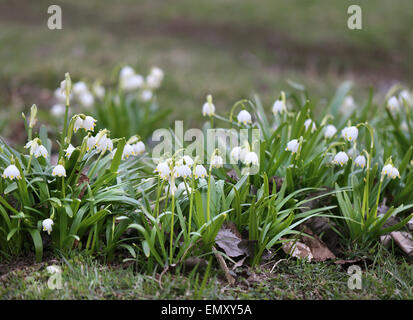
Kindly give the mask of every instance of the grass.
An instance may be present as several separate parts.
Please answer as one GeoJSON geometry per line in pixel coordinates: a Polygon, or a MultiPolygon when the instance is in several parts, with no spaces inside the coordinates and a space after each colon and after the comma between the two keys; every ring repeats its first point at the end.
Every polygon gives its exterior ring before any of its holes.
{"type": "Polygon", "coordinates": [[[138,2],[129,0],[107,3],[92,1],[59,1],[63,12],[63,31],[50,31],[46,27],[48,1],[7,1],[0,6],[0,61],[5,62],[0,71],[0,103],[13,106],[19,115],[18,108],[26,108],[34,102],[45,109],[51,106],[50,95],[44,88],[51,90],[55,88],[66,71],[70,71],[75,80],[83,78],[100,78],[106,81],[116,65],[125,62],[136,66],[139,72],[146,73],[153,64],[165,69],[166,79],[159,95],[160,105],[175,110],[170,119],[185,119],[190,127],[199,123],[201,106],[207,93],[213,93],[218,109],[229,110],[233,101],[259,94],[265,106],[269,108],[281,89],[286,89],[288,79],[304,83],[315,96],[329,97],[340,82],[346,79],[355,81],[354,93],[357,99],[366,98],[361,92],[367,92],[367,87],[373,84],[386,89],[395,81],[404,81],[408,86],[412,84],[413,65],[410,57],[413,51],[413,41],[411,37],[413,3],[408,0],[401,0],[397,6],[384,0],[362,3],[364,31],[349,31],[346,26],[348,1],[262,1],[259,7],[254,1],[210,1],[196,4],[189,0],[174,1],[174,5],[166,5],[160,0],[138,2]]]}
{"type": "MultiPolygon", "coordinates": [[[[254,270],[237,269],[237,283],[232,287],[228,286],[221,271],[214,265],[207,283],[200,297],[202,299],[324,299],[413,299],[413,270],[410,261],[406,261],[399,251],[391,252],[383,248],[369,260],[360,265],[362,269],[362,289],[349,289],[347,285],[349,277],[346,271],[349,266],[343,267],[330,262],[315,262],[311,263],[301,260],[282,260],[273,268],[275,261],[254,270]]],[[[159,274],[149,275],[140,274],[132,265],[123,263],[111,266],[85,255],[77,254],[67,259],[50,260],[46,262],[15,268],[0,276],[0,299],[175,299],[180,300],[198,298],[200,293],[200,287],[205,271],[195,272],[177,270],[165,273],[159,282],[159,274]],[[59,290],[50,290],[47,285],[49,274],[45,269],[47,265],[60,265],[62,269],[63,288],[59,290]]]]}

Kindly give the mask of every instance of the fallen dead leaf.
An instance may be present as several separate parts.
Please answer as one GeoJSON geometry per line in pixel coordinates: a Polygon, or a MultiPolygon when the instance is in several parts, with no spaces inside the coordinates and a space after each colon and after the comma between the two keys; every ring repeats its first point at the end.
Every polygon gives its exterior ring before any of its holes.
{"type": "Polygon", "coordinates": [[[229,257],[237,257],[245,254],[245,251],[241,249],[238,245],[241,241],[242,239],[230,229],[226,227],[222,227],[219,231],[216,237],[215,242],[229,257]]]}
{"type": "Polygon", "coordinates": [[[336,259],[336,257],[330,250],[323,241],[319,239],[316,235],[313,234],[311,230],[310,230],[306,228],[303,230],[308,234],[314,238],[303,236],[301,237],[301,241],[309,247],[311,251],[313,257],[315,261],[324,261],[330,259],[336,259]]]}
{"type": "Polygon", "coordinates": [[[287,254],[293,256],[291,257],[296,257],[301,259],[305,259],[306,257],[310,262],[313,258],[313,256],[310,248],[305,244],[301,242],[292,240],[287,242],[283,242],[282,247],[283,251],[287,254]]]}
{"type": "Polygon", "coordinates": [[[407,232],[403,231],[394,231],[390,233],[390,234],[392,238],[395,242],[408,256],[412,257],[413,255],[413,240],[411,234],[407,232]]]}

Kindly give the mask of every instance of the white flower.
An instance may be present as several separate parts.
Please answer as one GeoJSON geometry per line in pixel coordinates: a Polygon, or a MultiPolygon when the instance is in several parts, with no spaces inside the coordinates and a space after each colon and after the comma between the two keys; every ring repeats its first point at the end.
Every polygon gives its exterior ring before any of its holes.
{"type": "Polygon", "coordinates": [[[123,151],[122,158],[122,160],[129,158],[129,156],[133,155],[134,153],[133,147],[129,144],[125,144],[123,151]]]}
{"type": "Polygon", "coordinates": [[[52,231],[52,226],[54,223],[52,219],[48,218],[48,219],[43,220],[42,224],[43,228],[43,231],[46,231],[50,236],[50,234],[52,231]]]}
{"type": "Polygon", "coordinates": [[[123,89],[126,91],[134,91],[142,87],[144,83],[144,79],[141,75],[137,74],[134,75],[124,79],[122,79],[121,84],[122,89],[123,89]]]}
{"type": "Polygon", "coordinates": [[[347,127],[342,130],[342,136],[348,141],[352,142],[356,140],[358,136],[358,131],[357,127],[353,126],[349,126],[351,127],[347,127]]]}
{"type": "Polygon", "coordinates": [[[46,159],[48,155],[47,149],[42,145],[39,145],[34,151],[34,156],[37,158],[41,156],[45,158],[46,159]]]}
{"type": "Polygon", "coordinates": [[[56,165],[58,166],[55,166],[52,172],[52,176],[66,177],[66,172],[65,168],[61,165],[56,165]]]}
{"type": "Polygon", "coordinates": [[[145,151],[145,144],[141,141],[138,142],[132,145],[133,149],[135,155],[140,155],[144,153],[145,151]]]}
{"type": "Polygon", "coordinates": [[[112,151],[113,147],[113,143],[111,139],[106,136],[108,135],[105,134],[101,137],[100,137],[96,143],[96,147],[98,151],[103,153],[107,151],[107,150],[112,151]]]}
{"type": "Polygon", "coordinates": [[[355,107],[355,103],[353,97],[351,96],[346,96],[344,100],[342,105],[342,109],[343,113],[347,113],[351,112],[354,108],[355,107]]]}
{"type": "Polygon", "coordinates": [[[219,168],[223,166],[224,162],[223,158],[222,157],[218,155],[214,155],[211,160],[211,166],[214,168],[219,168]]]}
{"type": "Polygon", "coordinates": [[[287,151],[291,151],[292,153],[296,153],[298,151],[299,143],[297,139],[294,139],[290,141],[287,144],[287,146],[285,150],[287,151]]]}
{"type": "Polygon", "coordinates": [[[273,105],[272,110],[273,114],[275,115],[279,113],[284,113],[282,112],[286,111],[286,107],[283,101],[281,100],[276,100],[273,105]]]}
{"type": "Polygon", "coordinates": [[[344,152],[340,152],[336,154],[332,162],[335,164],[342,166],[347,163],[349,159],[346,153],[344,152]]]}
{"type": "Polygon", "coordinates": [[[167,194],[169,190],[169,194],[171,195],[175,195],[175,193],[176,193],[178,189],[175,184],[170,181],[169,181],[168,185],[165,188],[165,193],[167,194]]]}
{"type": "Polygon", "coordinates": [[[6,179],[7,178],[11,179],[12,180],[17,179],[21,179],[20,171],[18,169],[15,165],[11,164],[5,169],[3,174],[2,177],[6,179]]]}
{"type": "Polygon", "coordinates": [[[92,136],[91,136],[87,138],[86,146],[86,150],[89,151],[93,149],[96,145],[96,138],[92,136]]]}
{"type": "Polygon", "coordinates": [[[195,170],[194,175],[197,180],[199,177],[203,178],[207,176],[207,172],[204,166],[200,165],[197,165],[195,168],[195,170]]]}
{"type": "Polygon", "coordinates": [[[164,76],[164,74],[163,70],[157,67],[153,67],[151,70],[150,74],[147,76],[146,81],[148,87],[154,89],[159,88],[164,76]]]}
{"type": "Polygon", "coordinates": [[[151,99],[153,95],[152,91],[150,89],[146,89],[142,91],[140,95],[141,99],[146,102],[147,101],[151,100],[151,99]]]}
{"type": "Polygon", "coordinates": [[[333,125],[328,125],[325,127],[325,131],[324,135],[326,139],[332,138],[335,135],[337,131],[336,127],[333,125]]]}
{"type": "Polygon", "coordinates": [[[94,126],[95,128],[96,122],[97,120],[90,116],[86,116],[84,120],[83,119],[82,127],[87,131],[94,131],[94,126]]]}
{"type": "Polygon", "coordinates": [[[89,91],[87,86],[85,82],[81,81],[79,81],[74,84],[72,88],[73,93],[77,96],[79,96],[85,93],[88,93],[89,91]]]}
{"type": "Polygon", "coordinates": [[[176,178],[180,177],[185,178],[190,177],[192,172],[191,171],[190,167],[187,165],[177,165],[179,166],[175,166],[174,171],[174,175],[176,178]]]}
{"type": "Polygon", "coordinates": [[[399,170],[390,164],[387,165],[385,165],[382,170],[382,175],[386,175],[393,179],[397,178],[395,177],[400,177],[399,170]]]}
{"type": "Polygon", "coordinates": [[[312,131],[316,130],[316,126],[313,120],[311,119],[307,119],[307,121],[306,119],[304,123],[305,129],[306,130],[308,130],[309,127],[312,123],[312,129],[311,129],[312,131]]]}
{"type": "Polygon", "coordinates": [[[155,169],[155,172],[157,172],[161,178],[165,180],[169,179],[169,178],[171,171],[167,162],[160,162],[155,169]]]}
{"type": "Polygon", "coordinates": [[[65,105],[59,103],[54,105],[53,105],[51,109],[51,114],[56,117],[63,116],[65,113],[65,105]]]}
{"type": "Polygon", "coordinates": [[[355,158],[354,162],[356,165],[362,167],[360,168],[364,168],[366,164],[366,158],[362,155],[360,155],[355,158]]]}
{"type": "Polygon", "coordinates": [[[57,88],[54,92],[54,96],[58,103],[63,104],[67,103],[66,102],[66,96],[65,92],[61,92],[63,91],[59,88],[57,88]]]}
{"type": "Polygon", "coordinates": [[[398,99],[394,96],[392,96],[388,101],[387,106],[389,110],[393,112],[399,109],[400,105],[398,99]]]}
{"type": "Polygon", "coordinates": [[[238,146],[233,148],[230,154],[231,158],[235,160],[235,161],[239,161],[240,160],[240,156],[242,149],[243,148],[238,146]]]}
{"type": "Polygon", "coordinates": [[[66,151],[66,155],[65,153],[66,158],[70,159],[69,158],[72,156],[73,150],[74,152],[76,148],[73,146],[71,145],[73,144],[69,144],[69,145],[65,151],[66,151]]]}
{"type": "Polygon", "coordinates": [[[349,158],[353,159],[354,158],[358,155],[358,153],[357,149],[352,148],[347,151],[347,156],[348,154],[349,158]]]}
{"type": "Polygon", "coordinates": [[[79,116],[78,115],[75,121],[73,129],[75,133],[80,129],[83,128],[83,119],[79,116]]]}
{"type": "Polygon", "coordinates": [[[193,159],[189,156],[188,155],[184,155],[178,162],[178,164],[183,165],[183,164],[188,166],[191,167],[192,167],[193,163],[194,163],[193,159]]]}
{"type": "Polygon", "coordinates": [[[131,77],[136,74],[133,68],[129,66],[124,66],[120,71],[120,72],[119,76],[121,80],[123,80],[131,77]]]}
{"type": "Polygon", "coordinates": [[[185,182],[180,182],[182,183],[179,183],[178,187],[178,191],[183,191],[183,194],[186,195],[187,193],[187,188],[190,194],[192,192],[192,190],[189,186],[185,186],[185,182]]]}
{"type": "Polygon", "coordinates": [[[60,89],[61,93],[65,95],[65,100],[66,98],[65,92],[66,90],[66,80],[62,80],[64,81],[61,81],[60,85],[60,89]]]}
{"type": "Polygon", "coordinates": [[[94,103],[94,96],[88,91],[86,92],[84,92],[79,95],[78,98],[80,105],[86,108],[90,108],[94,103]]]}
{"type": "Polygon", "coordinates": [[[241,110],[238,115],[237,118],[239,123],[243,123],[245,125],[252,122],[251,118],[251,114],[247,111],[245,110],[241,110]]]}
{"type": "Polygon", "coordinates": [[[253,164],[253,165],[257,165],[259,164],[259,160],[257,154],[254,152],[249,152],[245,155],[244,164],[248,165],[253,164]]]}
{"type": "Polygon", "coordinates": [[[403,101],[406,101],[407,104],[410,104],[411,102],[411,95],[408,90],[402,90],[399,95],[399,99],[403,104],[403,101]]]}
{"type": "Polygon", "coordinates": [[[104,98],[105,94],[105,89],[102,85],[98,84],[94,84],[94,85],[92,89],[93,92],[96,97],[101,100],[104,98]]]}
{"type": "Polygon", "coordinates": [[[209,115],[207,116],[213,116],[215,113],[215,108],[214,104],[209,102],[205,102],[202,109],[203,116],[209,115]]]}

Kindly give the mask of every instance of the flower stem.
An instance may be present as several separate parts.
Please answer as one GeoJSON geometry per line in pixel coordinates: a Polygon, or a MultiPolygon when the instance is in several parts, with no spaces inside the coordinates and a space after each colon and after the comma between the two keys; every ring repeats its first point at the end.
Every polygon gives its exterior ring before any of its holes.
{"type": "Polygon", "coordinates": [[[170,250],[169,259],[170,265],[172,264],[173,252],[173,248],[174,224],[174,216],[175,198],[174,193],[172,193],[172,197],[171,220],[170,237],[170,250]]]}

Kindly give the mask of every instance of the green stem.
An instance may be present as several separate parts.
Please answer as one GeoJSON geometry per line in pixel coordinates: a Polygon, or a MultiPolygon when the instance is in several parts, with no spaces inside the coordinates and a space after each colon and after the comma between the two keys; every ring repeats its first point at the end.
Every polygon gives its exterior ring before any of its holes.
{"type": "Polygon", "coordinates": [[[174,216],[175,198],[174,193],[172,193],[172,201],[171,216],[171,220],[170,237],[170,252],[169,257],[170,265],[172,264],[173,252],[173,245],[174,227],[174,216]]]}
{"type": "Polygon", "coordinates": [[[65,146],[65,138],[67,135],[67,122],[68,116],[69,104],[67,103],[65,107],[64,125],[61,137],[61,147],[59,151],[59,158],[63,157],[62,156],[62,153],[65,146]]]}

